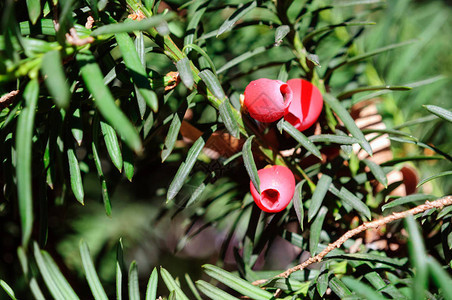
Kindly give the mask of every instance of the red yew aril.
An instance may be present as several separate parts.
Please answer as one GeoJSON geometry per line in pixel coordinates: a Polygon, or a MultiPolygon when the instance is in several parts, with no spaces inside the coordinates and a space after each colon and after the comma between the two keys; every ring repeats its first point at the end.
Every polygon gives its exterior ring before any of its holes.
{"type": "Polygon", "coordinates": [[[323,108],[323,99],[319,89],[308,81],[301,79],[290,79],[287,83],[293,92],[293,99],[284,116],[285,120],[287,121],[300,131],[307,129],[313,125],[317,120],[323,108]]]}
{"type": "Polygon", "coordinates": [[[255,202],[263,211],[273,213],[279,212],[286,208],[290,202],[294,194],[295,188],[295,179],[293,174],[287,167],[276,165],[271,167],[265,168],[258,171],[260,183],[261,194],[258,193],[251,181],[250,182],[250,187],[251,193],[255,202]]]}
{"type": "Polygon", "coordinates": [[[260,122],[267,123],[275,122],[283,117],[287,110],[292,100],[293,94],[288,84],[278,80],[274,80],[263,78],[250,82],[246,88],[244,94],[244,104],[251,117],[260,122]]]}

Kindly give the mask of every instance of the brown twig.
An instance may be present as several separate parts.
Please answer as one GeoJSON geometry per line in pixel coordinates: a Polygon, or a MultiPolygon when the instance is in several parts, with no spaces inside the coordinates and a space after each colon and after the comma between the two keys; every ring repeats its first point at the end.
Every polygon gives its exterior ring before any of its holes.
{"type": "MultiPolygon", "coordinates": [[[[338,248],[346,241],[356,235],[368,229],[376,228],[397,220],[402,219],[410,215],[415,215],[426,211],[433,208],[438,208],[440,209],[446,206],[452,205],[452,196],[447,196],[432,202],[427,201],[423,204],[409,210],[398,212],[374,221],[364,223],[356,228],[348,231],[337,240],[326,247],[322,252],[300,264],[283,272],[273,278],[286,278],[294,272],[305,269],[305,268],[314,263],[319,262],[330,252],[336,248],[338,248]]],[[[261,279],[253,282],[253,285],[259,285],[268,281],[268,279],[261,279]]]]}
{"type": "Polygon", "coordinates": [[[145,19],[146,17],[142,11],[138,11],[128,15],[129,20],[130,19],[139,21],[145,19]]]}
{"type": "Polygon", "coordinates": [[[19,92],[19,90],[14,90],[4,95],[0,98],[0,110],[4,109],[5,108],[12,103],[12,101],[14,98],[19,92]]]}
{"type": "Polygon", "coordinates": [[[90,36],[89,36],[85,38],[80,38],[77,33],[76,29],[73,27],[69,29],[69,33],[66,33],[65,36],[68,43],[75,46],[83,46],[94,42],[94,38],[90,36]]]}
{"type": "MultiPolygon", "coordinates": [[[[66,41],[71,45],[76,46],[83,46],[94,42],[94,38],[91,36],[89,36],[85,38],[80,38],[75,28],[73,27],[69,29],[69,33],[65,34],[66,41]]],[[[55,31],[59,31],[60,29],[60,25],[58,21],[58,11],[54,9],[54,14],[55,16],[53,22],[55,30],[55,31]]],[[[94,24],[94,19],[90,16],[89,16],[85,25],[86,28],[88,29],[92,28],[93,22],[94,24]]]]}
{"type": "Polygon", "coordinates": [[[87,18],[87,20],[85,24],[85,28],[90,29],[92,29],[93,25],[95,21],[93,17],[90,14],[87,18]]]}

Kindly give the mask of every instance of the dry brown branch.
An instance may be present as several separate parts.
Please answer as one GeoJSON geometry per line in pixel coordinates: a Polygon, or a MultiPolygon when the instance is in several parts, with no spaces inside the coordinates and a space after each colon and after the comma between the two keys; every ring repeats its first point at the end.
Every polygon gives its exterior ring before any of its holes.
{"type": "Polygon", "coordinates": [[[6,107],[11,103],[13,99],[19,92],[19,90],[14,90],[6,94],[0,98],[0,110],[5,108],[6,107]]]}
{"type": "Polygon", "coordinates": [[[146,17],[143,13],[142,11],[138,11],[128,15],[129,20],[130,19],[139,21],[145,19],[146,17]]]}
{"type": "MultiPolygon", "coordinates": [[[[376,228],[397,220],[402,219],[410,215],[415,215],[426,211],[433,208],[438,208],[440,209],[446,206],[452,205],[452,196],[447,196],[432,202],[427,201],[423,204],[409,210],[398,212],[374,221],[364,223],[356,228],[348,231],[337,240],[329,245],[321,252],[315,256],[310,258],[304,262],[274,277],[275,278],[286,278],[294,272],[305,269],[305,268],[314,263],[319,262],[330,252],[336,248],[338,248],[346,241],[356,235],[368,229],[376,228]]],[[[266,282],[269,279],[263,279],[253,282],[253,285],[258,285],[266,282]]]]}
{"type": "MultiPolygon", "coordinates": [[[[69,29],[69,33],[65,34],[66,41],[71,45],[76,46],[83,46],[94,42],[94,38],[90,36],[89,36],[85,38],[80,38],[77,33],[76,29],[73,27],[69,29]]],[[[58,20],[58,12],[54,10],[55,19],[53,20],[55,31],[59,31],[60,27],[60,25],[57,20],[58,20]]],[[[85,26],[88,29],[92,28],[92,26],[94,22],[94,20],[92,16],[88,16],[85,26]]]]}
{"type": "Polygon", "coordinates": [[[69,33],[66,33],[65,36],[69,44],[76,46],[81,46],[94,42],[94,38],[90,36],[87,37],[82,39],[78,36],[76,29],[73,27],[69,29],[69,33]]]}
{"type": "Polygon", "coordinates": [[[87,17],[87,20],[85,24],[85,28],[90,29],[92,29],[93,25],[95,21],[93,17],[91,15],[87,17]]]}

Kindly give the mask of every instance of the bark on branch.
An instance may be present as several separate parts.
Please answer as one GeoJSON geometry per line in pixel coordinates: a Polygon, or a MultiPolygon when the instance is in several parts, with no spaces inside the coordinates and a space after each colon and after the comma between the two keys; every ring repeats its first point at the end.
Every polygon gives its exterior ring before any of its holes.
{"type": "MultiPolygon", "coordinates": [[[[390,215],[374,221],[364,223],[356,228],[348,231],[336,241],[330,244],[321,252],[315,256],[310,258],[302,263],[281,273],[273,278],[286,278],[294,272],[305,269],[305,268],[314,263],[320,262],[327,254],[336,248],[338,248],[346,241],[356,235],[368,229],[376,228],[397,220],[402,219],[410,215],[415,215],[426,211],[433,208],[438,208],[440,209],[446,206],[452,205],[452,196],[447,196],[432,202],[427,201],[423,204],[409,210],[394,213],[390,215]]],[[[268,279],[260,279],[252,283],[255,285],[259,285],[268,281],[268,279]]]]}

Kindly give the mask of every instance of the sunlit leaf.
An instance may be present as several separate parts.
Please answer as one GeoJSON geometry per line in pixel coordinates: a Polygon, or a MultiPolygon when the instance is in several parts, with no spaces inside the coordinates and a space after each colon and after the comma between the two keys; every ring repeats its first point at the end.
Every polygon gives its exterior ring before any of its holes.
{"type": "MultiPolygon", "coordinates": [[[[364,129],[361,131],[365,134],[372,133],[377,133],[381,134],[385,133],[393,135],[409,137],[409,138],[416,139],[414,136],[408,133],[402,131],[391,129],[364,129]]],[[[382,135],[377,135],[380,136],[382,135]]]]}
{"type": "Polygon", "coordinates": [[[158,15],[139,21],[135,21],[129,20],[128,22],[111,24],[102,26],[92,31],[92,35],[95,36],[111,34],[124,33],[136,31],[146,31],[153,27],[154,27],[160,24],[166,20],[168,20],[173,16],[170,14],[166,15],[158,15]]]}
{"type": "Polygon", "coordinates": [[[388,182],[386,175],[382,168],[374,162],[366,159],[362,161],[367,165],[367,166],[375,177],[380,183],[384,185],[385,188],[387,188],[388,182]]]}
{"type": "Polygon", "coordinates": [[[30,284],[30,290],[31,290],[33,295],[35,299],[40,300],[45,300],[45,298],[38,284],[36,279],[35,278],[31,278],[30,281],[29,286],[30,284]]]}
{"type": "Polygon", "coordinates": [[[316,287],[318,292],[321,297],[323,297],[328,287],[328,283],[329,273],[327,270],[326,266],[329,266],[326,264],[321,268],[320,272],[319,276],[318,276],[316,281],[317,281],[316,287]]]}
{"type": "Polygon", "coordinates": [[[187,52],[192,49],[201,54],[203,58],[207,61],[213,73],[215,74],[217,73],[216,68],[213,62],[208,54],[202,48],[195,44],[188,44],[184,46],[183,51],[187,52]]]}
{"type": "Polygon", "coordinates": [[[226,99],[220,104],[219,108],[219,112],[222,119],[227,129],[231,135],[237,138],[239,138],[240,133],[239,130],[239,125],[237,120],[234,114],[233,115],[232,107],[228,99],[226,99]]]}
{"type": "Polygon", "coordinates": [[[193,87],[194,81],[189,59],[186,57],[184,57],[176,63],[176,66],[182,81],[184,84],[188,89],[192,89],[193,87]]]}
{"type": "Polygon", "coordinates": [[[47,52],[42,59],[42,66],[41,66],[43,74],[46,76],[45,83],[53,99],[58,107],[67,109],[69,107],[70,93],[68,84],[66,81],[66,77],[63,69],[60,51],[56,50],[47,52]]]}
{"type": "Polygon", "coordinates": [[[138,300],[140,299],[140,295],[138,277],[138,272],[137,265],[135,261],[131,261],[133,262],[130,264],[128,280],[128,289],[129,299],[132,300],[138,300]]]}
{"type": "Polygon", "coordinates": [[[45,251],[40,250],[42,254],[42,258],[43,258],[47,268],[54,280],[59,290],[63,293],[65,298],[75,299],[79,299],[79,298],[74,291],[68,282],[59,269],[55,262],[51,257],[50,254],[45,251]]]}
{"type": "Polygon", "coordinates": [[[76,108],[72,116],[71,122],[72,126],[71,130],[72,134],[78,145],[79,146],[82,144],[83,140],[83,123],[81,117],[81,112],[80,108],[76,108]]]}
{"type": "Polygon", "coordinates": [[[125,173],[127,179],[128,179],[131,183],[134,176],[135,169],[134,166],[134,157],[132,151],[127,147],[123,147],[122,149],[124,168],[124,175],[125,173]]]}
{"type": "Polygon", "coordinates": [[[284,38],[290,31],[290,27],[287,25],[282,25],[276,28],[275,37],[275,43],[280,43],[284,38]]]}
{"type": "Polygon", "coordinates": [[[149,279],[146,291],[146,300],[152,300],[156,299],[158,283],[158,275],[157,270],[158,269],[154,268],[149,279]]]}
{"type": "Polygon", "coordinates": [[[330,279],[329,284],[329,286],[334,293],[341,299],[345,299],[347,297],[352,295],[351,291],[347,288],[347,287],[341,280],[336,277],[338,276],[334,276],[330,279]]]}
{"type": "Polygon", "coordinates": [[[335,143],[344,145],[350,144],[354,144],[359,142],[357,139],[349,136],[343,135],[322,134],[318,134],[320,135],[313,135],[307,138],[312,142],[315,143],[319,142],[330,143],[335,143]]]}
{"type": "Polygon", "coordinates": [[[369,5],[379,3],[384,3],[384,0],[351,0],[349,1],[342,1],[334,5],[336,7],[357,6],[355,5],[369,5]]]}
{"type": "Polygon", "coordinates": [[[412,89],[411,87],[405,86],[393,86],[386,85],[382,86],[373,86],[358,88],[352,90],[346,91],[338,95],[337,98],[339,100],[343,100],[349,98],[355,94],[358,93],[369,91],[392,90],[390,91],[407,91],[412,89]]]}
{"type": "Polygon", "coordinates": [[[326,194],[328,191],[332,182],[332,180],[331,176],[324,174],[323,174],[319,180],[314,191],[309,208],[308,213],[308,223],[312,220],[314,216],[316,216],[320,208],[321,207],[326,194]]]}
{"type": "Polygon", "coordinates": [[[98,114],[96,114],[93,120],[93,125],[92,123],[93,130],[93,134],[91,146],[92,146],[92,152],[94,161],[99,178],[101,182],[102,196],[106,213],[107,215],[111,215],[111,204],[107,184],[103,173],[101,161],[99,155],[99,131],[100,123],[98,114]]]}
{"type": "Polygon", "coordinates": [[[382,166],[380,167],[393,166],[400,163],[411,161],[415,161],[434,160],[440,160],[444,158],[441,156],[435,155],[437,156],[432,155],[430,156],[420,155],[418,156],[411,156],[396,158],[393,159],[383,163],[379,166],[382,166]]]}
{"type": "Polygon", "coordinates": [[[180,166],[175,176],[168,189],[167,196],[167,201],[172,201],[178,193],[182,187],[185,181],[193,167],[199,155],[205,144],[203,137],[199,137],[198,139],[189,150],[186,160],[180,166]]]}
{"type": "Polygon", "coordinates": [[[80,202],[83,206],[84,202],[84,191],[81,172],[80,169],[79,162],[75,154],[75,152],[73,148],[69,148],[67,151],[67,155],[69,167],[70,180],[72,191],[74,195],[78,202],[80,202]]]}
{"type": "Polygon", "coordinates": [[[167,270],[162,267],[160,269],[160,273],[162,278],[170,292],[174,292],[176,294],[177,298],[177,299],[184,300],[188,300],[188,298],[183,292],[179,286],[178,284],[167,270]]]}
{"type": "Polygon", "coordinates": [[[120,239],[117,246],[116,257],[116,267],[115,265],[116,271],[116,296],[117,300],[122,300],[122,287],[124,267],[123,252],[123,250],[122,239],[120,239]]]}
{"type": "Polygon", "coordinates": [[[22,246],[19,246],[17,250],[17,254],[22,270],[25,276],[26,275],[27,277],[29,270],[29,265],[28,258],[22,246]]]}
{"type": "Polygon", "coordinates": [[[338,100],[329,94],[324,94],[324,101],[329,104],[334,111],[342,121],[346,127],[354,137],[358,139],[361,146],[369,155],[372,155],[372,149],[361,131],[357,126],[353,119],[347,111],[341,104],[338,100]]]}
{"type": "Polygon", "coordinates": [[[447,121],[452,122],[452,113],[451,111],[438,106],[432,105],[424,105],[423,107],[427,109],[430,112],[447,121]]]}
{"type": "Polygon", "coordinates": [[[218,31],[217,36],[217,37],[227,31],[231,29],[232,27],[236,22],[250,11],[256,7],[257,7],[257,1],[250,1],[239,8],[222,24],[218,31]]]}
{"type": "Polygon", "coordinates": [[[419,187],[424,184],[432,180],[442,177],[452,175],[452,171],[444,171],[446,172],[442,172],[438,174],[436,174],[434,175],[424,179],[419,182],[416,187],[419,187]]]}
{"type": "Polygon", "coordinates": [[[312,256],[316,254],[318,246],[320,239],[320,235],[326,215],[328,211],[329,210],[325,207],[321,207],[319,211],[314,220],[310,228],[309,245],[310,245],[309,250],[312,256]]]}
{"type": "Polygon", "coordinates": [[[408,244],[408,248],[411,262],[415,269],[415,276],[413,281],[412,290],[412,299],[424,299],[426,290],[428,285],[428,270],[427,257],[425,248],[422,237],[419,231],[418,226],[412,215],[410,215],[405,219],[407,230],[409,235],[408,244]]]}
{"type": "Polygon", "coordinates": [[[123,163],[122,153],[121,150],[118,139],[117,138],[116,133],[112,126],[111,126],[107,123],[101,120],[100,123],[101,131],[103,135],[108,153],[113,163],[120,172],[122,171],[123,163]]]}
{"type": "Polygon", "coordinates": [[[200,197],[203,193],[207,186],[205,182],[203,181],[194,189],[189,198],[185,206],[188,207],[195,203],[200,197]]]}
{"type": "Polygon", "coordinates": [[[212,299],[218,299],[233,300],[237,300],[239,299],[235,297],[216,287],[202,280],[198,280],[197,282],[196,280],[196,285],[200,290],[204,294],[212,299]]]}
{"type": "MultiPolygon", "coordinates": [[[[155,93],[151,88],[147,75],[146,70],[141,61],[140,57],[132,40],[127,33],[116,33],[115,37],[123,57],[126,66],[129,71],[134,83],[137,87],[140,94],[144,99],[147,105],[154,111],[158,111],[158,102],[157,97],[155,93]]],[[[144,117],[144,112],[141,110],[141,116],[144,117]]]]}
{"type": "Polygon", "coordinates": [[[174,147],[174,145],[177,139],[181,125],[181,122],[179,117],[177,113],[176,112],[173,116],[169,129],[164,142],[164,147],[165,147],[162,151],[161,155],[162,161],[163,162],[166,160],[171,153],[174,147]]]}
{"type": "Polygon", "coordinates": [[[41,1],[39,0],[26,0],[27,7],[28,9],[28,13],[31,21],[34,25],[36,23],[41,13],[41,1]]]}
{"type": "Polygon", "coordinates": [[[303,186],[306,181],[302,179],[296,186],[293,198],[292,200],[297,217],[299,223],[301,228],[302,231],[303,229],[304,215],[304,210],[302,192],[303,186]]]}
{"type": "Polygon", "coordinates": [[[195,285],[189,275],[189,274],[186,273],[184,277],[191,291],[197,300],[202,300],[202,298],[197,289],[195,285]]]}
{"type": "MultiPolygon", "coordinates": [[[[152,95],[146,95],[147,92],[145,90],[144,95],[139,91],[139,87],[136,83],[136,80],[134,80],[134,86],[135,94],[141,118],[143,118],[146,113],[147,102],[154,101],[156,97],[152,95]],[[146,102],[145,96],[148,96],[147,100],[146,102]],[[148,97],[150,96],[153,98],[148,97]]],[[[139,32],[134,42],[137,54],[140,61],[144,68],[146,68],[146,62],[144,42],[144,37],[142,32],[139,32]]],[[[132,58],[127,58],[129,61],[129,63],[134,60],[136,64],[136,57],[132,58]]],[[[109,73],[112,72],[116,73],[114,67],[109,73]]],[[[141,75],[139,80],[144,81],[141,75]]],[[[136,73],[134,77],[139,77],[136,73]]],[[[135,55],[132,53],[133,57],[135,55]]],[[[143,83],[140,84],[143,86],[143,83]]],[[[116,79],[116,74],[115,77],[116,79]]]]}
{"type": "Polygon", "coordinates": [[[422,124],[430,122],[438,119],[438,116],[434,115],[430,115],[428,116],[419,118],[405,122],[402,124],[394,127],[393,129],[400,129],[413,126],[422,124]]]}
{"type": "Polygon", "coordinates": [[[256,165],[254,161],[252,150],[252,141],[254,137],[255,136],[250,136],[246,141],[243,146],[242,150],[242,154],[245,167],[250,178],[256,190],[260,193],[260,182],[258,174],[256,165]]]}
{"type": "Polygon", "coordinates": [[[414,144],[418,146],[426,149],[430,149],[437,153],[442,155],[450,161],[452,161],[452,156],[432,145],[427,144],[416,140],[410,140],[405,138],[395,137],[389,137],[390,140],[402,143],[414,144]]]}
{"type": "Polygon", "coordinates": [[[406,196],[393,200],[389,203],[386,204],[381,207],[382,211],[386,210],[386,209],[406,204],[411,203],[418,204],[423,201],[430,200],[434,200],[436,197],[432,195],[418,194],[412,194],[414,195],[410,195],[406,196]]]}
{"type": "Polygon", "coordinates": [[[443,268],[433,257],[428,257],[427,260],[428,267],[430,276],[437,287],[441,290],[443,295],[445,299],[449,299],[451,297],[452,293],[452,279],[450,275],[443,268]]]}
{"type": "Polygon", "coordinates": [[[380,294],[367,285],[355,279],[349,277],[345,277],[341,279],[345,284],[353,290],[358,296],[371,300],[376,300],[387,299],[384,297],[380,294]]]}
{"type": "Polygon", "coordinates": [[[86,279],[93,295],[96,300],[107,300],[108,298],[101,284],[94,266],[93,262],[91,258],[90,253],[88,246],[85,241],[82,240],[80,243],[80,254],[82,259],[83,267],[86,277],[86,279]]]}
{"type": "Polygon", "coordinates": [[[296,128],[286,121],[284,121],[283,126],[283,130],[289,134],[307,150],[320,159],[322,159],[321,153],[320,152],[317,148],[306,136],[296,129],[296,128]]]}
{"type": "Polygon", "coordinates": [[[24,21],[19,23],[20,30],[21,34],[25,36],[31,34],[32,28],[38,26],[40,32],[45,35],[55,35],[55,27],[53,21],[50,19],[39,19],[36,23],[35,25],[30,24],[30,21],[24,21]]]}
{"type": "Polygon", "coordinates": [[[208,88],[217,99],[221,100],[225,98],[225,94],[218,79],[210,70],[207,69],[199,73],[199,76],[204,82],[208,88]]]}
{"type": "Polygon", "coordinates": [[[117,131],[128,146],[132,148],[136,152],[142,152],[142,145],[141,140],[136,130],[125,115],[123,113],[116,105],[113,97],[109,89],[104,85],[103,81],[104,81],[102,73],[92,54],[84,52],[77,54],[77,60],[81,67],[81,73],[84,81],[88,89],[93,95],[96,101],[97,106],[102,115],[113,127],[117,131]]]}
{"type": "MultiPolygon", "coordinates": [[[[184,38],[184,44],[186,45],[193,44],[195,37],[196,30],[201,19],[205,12],[207,7],[208,1],[195,1],[197,6],[193,8],[195,11],[187,25],[186,34],[184,38]]],[[[189,52],[190,51],[185,52],[188,54],[189,52]]]]}
{"type": "Polygon", "coordinates": [[[363,215],[369,220],[371,219],[371,212],[368,206],[361,200],[347,189],[344,187],[339,188],[341,189],[337,189],[334,185],[330,185],[330,186],[329,190],[335,195],[340,198],[343,202],[348,204],[349,205],[354,209],[363,215]]]}
{"type": "Polygon", "coordinates": [[[57,284],[56,280],[52,275],[46,263],[45,262],[41,252],[36,242],[35,244],[34,242],[33,247],[35,259],[39,269],[41,276],[42,276],[47,287],[50,292],[55,299],[64,299],[65,295],[64,295],[62,290],[60,290],[57,284]]]}
{"type": "Polygon", "coordinates": [[[36,78],[28,83],[24,91],[25,107],[21,112],[17,121],[16,138],[17,160],[16,172],[17,180],[17,187],[19,210],[21,220],[22,232],[22,243],[25,248],[29,241],[31,235],[33,223],[33,219],[32,172],[32,142],[36,105],[37,105],[39,90],[39,85],[36,78]]]}
{"type": "Polygon", "coordinates": [[[206,265],[202,266],[207,274],[212,277],[238,292],[253,299],[258,299],[256,300],[265,299],[272,299],[274,295],[258,287],[253,285],[247,281],[244,280],[218,267],[211,265],[206,265]]]}
{"type": "Polygon", "coordinates": [[[18,300],[17,299],[13,290],[5,281],[1,280],[0,281],[0,285],[10,298],[14,300],[18,300]]]}

